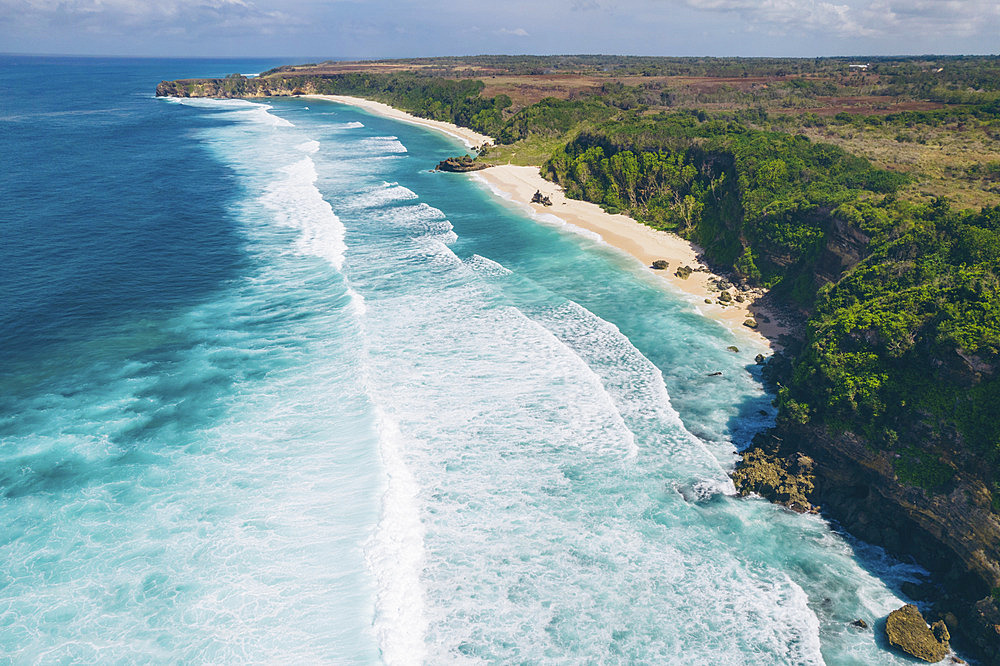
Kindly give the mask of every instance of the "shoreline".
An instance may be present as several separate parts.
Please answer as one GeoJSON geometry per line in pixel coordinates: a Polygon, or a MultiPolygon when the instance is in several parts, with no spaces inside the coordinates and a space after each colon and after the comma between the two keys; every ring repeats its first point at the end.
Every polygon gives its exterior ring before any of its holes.
{"type": "Polygon", "coordinates": [[[566,223],[595,234],[605,243],[635,258],[665,282],[672,290],[685,296],[698,313],[721,323],[735,335],[748,338],[773,350],[782,348],[777,339],[789,329],[779,323],[777,315],[758,303],[766,292],[759,290],[740,291],[734,287],[728,290],[733,297],[740,292],[746,300],[742,303],[733,300],[725,305],[719,303],[720,290],[711,283],[724,278],[711,271],[699,258],[702,248],[676,234],[652,228],[624,215],[607,213],[598,204],[567,198],[558,184],[545,180],[534,166],[501,165],[471,173],[472,177],[488,186],[494,193],[523,207],[535,216],[550,215],[566,223]],[[552,206],[530,203],[536,190],[551,199],[552,206]],[[678,277],[674,272],[683,265],[694,269],[687,278],[678,277]],[[666,260],[669,266],[663,270],[651,269],[652,262],[666,260]],[[758,322],[756,330],[742,325],[748,318],[758,322]],[[771,320],[762,322],[761,315],[771,320]]]}
{"type": "Polygon", "coordinates": [[[377,115],[428,128],[448,135],[459,140],[469,148],[480,146],[486,143],[496,143],[493,138],[447,122],[421,118],[386,104],[368,99],[350,96],[310,94],[298,97],[326,100],[361,108],[377,115]]]}
{"type": "MultiPolygon", "coordinates": [[[[780,322],[778,314],[764,306],[761,301],[766,292],[762,290],[741,291],[735,288],[728,290],[733,297],[740,292],[746,300],[742,303],[733,300],[724,305],[719,302],[720,290],[710,283],[724,278],[712,272],[698,258],[702,248],[673,233],[654,229],[622,214],[611,215],[593,203],[567,198],[558,184],[545,180],[535,166],[500,165],[469,173],[471,177],[485,186],[495,195],[519,205],[534,216],[551,215],[566,223],[595,234],[605,243],[635,258],[663,280],[667,288],[686,297],[698,313],[720,323],[738,337],[742,337],[774,351],[781,350],[780,336],[789,333],[789,328],[780,322]],[[551,206],[530,203],[536,190],[552,200],[551,206]],[[683,265],[694,269],[687,278],[678,277],[674,272],[683,265]],[[662,271],[649,268],[655,260],[667,260],[668,268],[662,271]],[[757,329],[742,325],[748,318],[757,321],[757,329]]],[[[432,129],[462,141],[468,148],[496,141],[490,137],[447,122],[420,118],[383,103],[356,97],[335,95],[305,95],[301,97],[325,100],[354,106],[378,115],[432,129]]]]}

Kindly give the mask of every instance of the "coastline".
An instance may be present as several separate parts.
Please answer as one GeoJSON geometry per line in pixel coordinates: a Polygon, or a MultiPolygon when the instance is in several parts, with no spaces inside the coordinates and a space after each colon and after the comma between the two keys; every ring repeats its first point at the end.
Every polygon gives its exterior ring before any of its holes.
{"type": "MultiPolygon", "coordinates": [[[[607,244],[633,257],[648,267],[656,260],[665,260],[669,264],[666,270],[650,270],[662,278],[669,288],[686,296],[699,313],[719,322],[735,334],[774,351],[783,348],[778,339],[790,330],[779,321],[778,315],[759,304],[764,290],[743,291],[744,302],[731,301],[724,305],[719,302],[720,291],[710,283],[723,278],[711,272],[698,258],[701,248],[675,234],[651,228],[625,215],[607,213],[596,204],[567,198],[558,184],[543,179],[537,166],[500,165],[473,172],[471,177],[488,187],[494,194],[520,205],[536,216],[551,215],[567,223],[596,234],[607,244]],[[552,206],[530,203],[536,190],[551,198],[552,206]],[[687,278],[678,277],[674,272],[683,265],[694,269],[687,278]],[[748,318],[758,322],[755,329],[742,325],[748,318]]],[[[460,140],[469,148],[495,141],[490,137],[450,123],[421,118],[382,103],[357,97],[334,95],[303,95],[302,97],[326,100],[354,106],[378,115],[432,129],[460,140]]],[[[733,297],[740,292],[730,288],[733,297]]]]}
{"type": "MultiPolygon", "coordinates": [[[[745,336],[774,350],[780,348],[778,337],[789,331],[779,323],[775,315],[754,302],[765,293],[760,290],[742,292],[746,300],[742,303],[734,300],[725,305],[719,303],[720,290],[711,283],[722,278],[711,272],[699,258],[701,248],[676,234],[652,228],[622,214],[609,214],[596,204],[567,198],[558,184],[543,179],[536,166],[501,165],[475,172],[471,176],[485,184],[495,193],[527,208],[537,216],[551,215],[567,223],[596,234],[607,244],[634,257],[648,267],[656,260],[668,261],[668,269],[662,270],[648,269],[663,279],[672,289],[685,295],[699,313],[721,323],[738,336],[745,336]],[[536,190],[551,200],[552,206],[530,203],[536,190]],[[675,272],[682,265],[694,269],[687,278],[680,278],[675,272]],[[757,329],[742,325],[749,318],[758,322],[757,329]],[[769,322],[761,321],[761,314],[768,318],[769,322]]],[[[730,288],[729,293],[736,295],[736,290],[730,288]]]]}
{"type": "Polygon", "coordinates": [[[404,122],[429,128],[448,135],[461,141],[469,148],[495,142],[493,138],[476,132],[468,128],[460,127],[451,123],[421,118],[386,104],[362,98],[350,96],[310,94],[299,97],[325,100],[349,105],[361,108],[375,114],[404,122]]]}

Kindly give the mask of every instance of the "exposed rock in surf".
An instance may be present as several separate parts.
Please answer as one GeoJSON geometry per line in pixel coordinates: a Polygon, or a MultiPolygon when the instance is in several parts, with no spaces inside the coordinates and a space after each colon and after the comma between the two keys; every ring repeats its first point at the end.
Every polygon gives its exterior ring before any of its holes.
{"type": "Polygon", "coordinates": [[[815,489],[814,463],[812,459],[800,453],[784,457],[758,446],[742,452],[742,460],[731,475],[740,496],[755,493],[800,513],[816,511],[809,498],[815,489]]]}
{"type": "Polygon", "coordinates": [[[932,628],[928,626],[919,610],[913,604],[907,604],[891,613],[887,618],[885,632],[890,644],[908,654],[931,663],[941,661],[949,652],[948,641],[950,637],[943,622],[935,622],[932,628]]]}

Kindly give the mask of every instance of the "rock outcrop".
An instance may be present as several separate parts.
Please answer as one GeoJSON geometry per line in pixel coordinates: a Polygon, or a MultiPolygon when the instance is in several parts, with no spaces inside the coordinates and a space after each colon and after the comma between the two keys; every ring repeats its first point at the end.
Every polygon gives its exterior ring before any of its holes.
{"type": "Polygon", "coordinates": [[[941,661],[949,652],[949,637],[947,627],[940,621],[929,627],[918,609],[914,605],[908,604],[890,613],[887,619],[885,629],[887,638],[890,644],[908,654],[931,663],[941,661]]]}
{"type": "Polygon", "coordinates": [[[877,450],[854,432],[833,433],[817,428],[784,423],[774,432],[758,435],[753,446],[742,453],[742,459],[732,477],[742,493],[754,492],[800,511],[805,506],[822,506],[822,511],[857,537],[882,546],[895,555],[914,559],[929,570],[938,585],[928,585],[909,592],[930,605],[936,618],[952,617],[949,628],[986,659],[1000,664],[1000,608],[989,592],[1000,586],[1000,517],[991,510],[992,495],[982,481],[965,474],[956,474],[946,491],[934,492],[907,484],[898,479],[892,452],[877,450]],[[812,463],[803,475],[803,457],[812,463]]]}
{"type": "Polygon", "coordinates": [[[768,451],[761,447],[755,447],[744,453],[742,462],[732,475],[735,486],[741,495],[756,493],[771,501],[781,504],[797,512],[807,512],[816,510],[809,499],[814,491],[814,461],[807,456],[799,453],[793,457],[782,457],[778,451],[768,451]]]}
{"type": "Polygon", "coordinates": [[[438,163],[436,170],[448,172],[459,172],[459,173],[476,171],[488,168],[493,165],[486,163],[474,161],[470,155],[465,155],[460,157],[451,157],[438,163]]]}
{"type": "Polygon", "coordinates": [[[156,97],[200,97],[223,98],[255,98],[275,96],[290,96],[298,94],[312,94],[318,92],[317,82],[304,77],[299,77],[294,81],[279,77],[245,78],[230,77],[218,79],[186,79],[171,81],[161,81],[156,88],[156,97]]]}
{"type": "Polygon", "coordinates": [[[546,206],[551,206],[552,204],[550,197],[546,195],[543,195],[540,191],[536,190],[531,200],[531,203],[540,204],[546,206]]]}

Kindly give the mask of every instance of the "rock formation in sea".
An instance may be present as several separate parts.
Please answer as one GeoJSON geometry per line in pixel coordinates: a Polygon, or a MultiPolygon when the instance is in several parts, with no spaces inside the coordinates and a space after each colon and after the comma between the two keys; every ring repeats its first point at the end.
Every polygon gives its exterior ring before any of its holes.
{"type": "Polygon", "coordinates": [[[945,624],[939,620],[929,627],[918,609],[913,604],[908,604],[890,613],[887,619],[885,629],[886,635],[890,644],[906,653],[930,663],[941,661],[949,652],[949,633],[945,624]]]}

